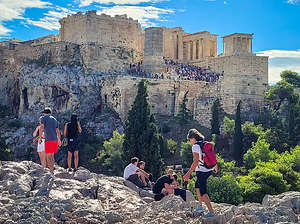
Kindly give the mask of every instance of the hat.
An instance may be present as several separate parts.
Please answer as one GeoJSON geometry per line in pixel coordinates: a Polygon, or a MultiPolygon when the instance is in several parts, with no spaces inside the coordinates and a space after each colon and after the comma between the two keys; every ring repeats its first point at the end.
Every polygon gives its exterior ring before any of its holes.
{"type": "Polygon", "coordinates": [[[50,107],[45,107],[45,109],[41,112],[47,114],[51,114],[51,112],[52,112],[50,107]]]}

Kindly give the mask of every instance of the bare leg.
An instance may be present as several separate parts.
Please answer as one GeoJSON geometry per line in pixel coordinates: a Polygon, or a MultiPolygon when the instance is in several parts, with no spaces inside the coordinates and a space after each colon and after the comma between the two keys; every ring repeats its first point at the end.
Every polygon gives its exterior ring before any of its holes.
{"type": "Polygon", "coordinates": [[[47,163],[49,167],[51,173],[53,173],[54,169],[54,164],[53,153],[49,153],[48,155],[47,153],[47,163]]]}
{"type": "Polygon", "coordinates": [[[71,167],[72,156],[72,152],[68,151],[68,158],[67,161],[69,170],[71,167]]]}
{"type": "Polygon", "coordinates": [[[138,175],[139,177],[142,181],[145,187],[146,185],[147,187],[147,181],[146,183],[145,176],[141,173],[139,171],[138,175]]]}
{"type": "Polygon", "coordinates": [[[200,205],[201,207],[202,205],[202,198],[200,193],[200,189],[198,188],[196,188],[196,190],[198,201],[200,205]]]}
{"type": "Polygon", "coordinates": [[[78,151],[77,149],[74,153],[74,164],[76,170],[78,167],[79,158],[78,155],[78,151]]]}
{"type": "Polygon", "coordinates": [[[209,194],[204,194],[202,197],[203,200],[207,207],[210,213],[211,211],[213,214],[213,208],[212,208],[210,199],[208,195],[209,194]]]}
{"type": "Polygon", "coordinates": [[[45,162],[46,164],[45,157],[45,152],[38,152],[42,167],[43,168],[45,168],[45,162]]]}

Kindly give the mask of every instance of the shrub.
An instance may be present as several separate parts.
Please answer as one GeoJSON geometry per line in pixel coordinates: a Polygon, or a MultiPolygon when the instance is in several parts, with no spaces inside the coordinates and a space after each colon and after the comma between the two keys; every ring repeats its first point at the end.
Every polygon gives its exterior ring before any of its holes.
{"type": "Polygon", "coordinates": [[[226,173],[225,175],[219,178],[220,177],[211,177],[208,179],[207,186],[208,193],[210,197],[211,200],[218,203],[227,203],[237,205],[243,202],[243,200],[242,193],[243,193],[242,189],[239,185],[237,179],[231,174],[233,173],[226,173]]]}

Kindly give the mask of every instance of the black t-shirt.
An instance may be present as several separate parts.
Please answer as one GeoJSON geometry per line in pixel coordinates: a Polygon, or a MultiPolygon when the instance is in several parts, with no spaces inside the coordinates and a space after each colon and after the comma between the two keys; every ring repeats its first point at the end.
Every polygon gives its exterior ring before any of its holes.
{"type": "Polygon", "coordinates": [[[164,187],[164,185],[165,183],[170,184],[174,181],[169,175],[164,175],[160,177],[156,182],[153,187],[153,193],[157,194],[161,193],[161,191],[164,187]]]}

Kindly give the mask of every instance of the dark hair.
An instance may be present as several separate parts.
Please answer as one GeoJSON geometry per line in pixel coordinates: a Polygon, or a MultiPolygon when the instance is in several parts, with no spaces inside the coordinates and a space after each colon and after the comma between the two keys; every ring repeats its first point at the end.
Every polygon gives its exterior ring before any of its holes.
{"type": "Polygon", "coordinates": [[[45,108],[42,112],[42,113],[47,114],[51,114],[52,112],[51,108],[49,107],[45,107],[45,108]]]}
{"type": "Polygon", "coordinates": [[[78,133],[78,126],[77,121],[78,123],[78,118],[76,114],[72,114],[71,117],[71,121],[68,125],[68,129],[67,134],[68,132],[68,137],[73,138],[73,137],[77,137],[78,133]]]}
{"type": "Polygon", "coordinates": [[[190,129],[188,132],[187,136],[187,140],[192,139],[190,138],[195,138],[197,142],[198,141],[203,141],[205,139],[204,135],[199,132],[198,130],[194,129],[190,129]]]}
{"type": "Polygon", "coordinates": [[[138,167],[139,167],[143,164],[145,164],[145,162],[143,161],[139,161],[138,163],[138,167]]]}
{"type": "Polygon", "coordinates": [[[174,174],[173,176],[175,181],[176,180],[177,181],[178,176],[176,175],[178,174],[174,174]]]}
{"type": "Polygon", "coordinates": [[[155,202],[156,201],[160,201],[165,195],[162,193],[158,193],[160,194],[155,194],[154,197],[155,202]]]}
{"type": "Polygon", "coordinates": [[[134,158],[131,158],[131,163],[134,164],[134,163],[139,161],[140,160],[136,157],[132,157],[134,158]]]}

